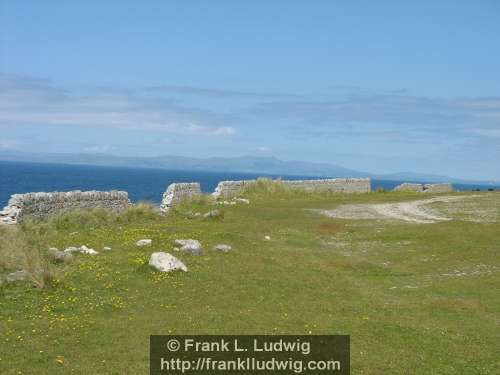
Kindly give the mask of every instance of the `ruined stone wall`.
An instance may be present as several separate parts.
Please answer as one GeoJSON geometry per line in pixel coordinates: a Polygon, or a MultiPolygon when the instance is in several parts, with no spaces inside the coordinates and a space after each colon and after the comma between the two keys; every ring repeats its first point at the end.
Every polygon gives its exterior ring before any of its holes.
{"type": "Polygon", "coordinates": [[[402,183],[394,188],[393,191],[404,191],[419,192],[423,192],[423,184],[413,183],[402,183]]]}
{"type": "Polygon", "coordinates": [[[256,182],[256,180],[242,180],[238,181],[223,181],[219,182],[215,189],[215,190],[211,195],[216,198],[220,198],[224,199],[229,198],[236,196],[241,193],[241,192],[245,187],[250,185],[256,182]]]}
{"type": "Polygon", "coordinates": [[[335,179],[327,179],[305,180],[283,180],[284,185],[292,189],[310,191],[326,191],[344,193],[363,193],[371,191],[371,184],[369,178],[337,178],[335,179]]]}
{"type": "Polygon", "coordinates": [[[450,183],[426,184],[410,183],[403,183],[392,189],[395,191],[406,191],[419,192],[438,193],[453,192],[453,185],[450,183]]]}
{"type": "Polygon", "coordinates": [[[424,188],[424,192],[435,193],[453,192],[453,185],[450,183],[440,183],[438,184],[425,184],[423,188],[424,188]]]}
{"type": "Polygon", "coordinates": [[[0,213],[0,223],[9,224],[13,224],[20,223],[25,217],[32,217],[35,219],[45,219],[52,215],[79,209],[91,209],[100,207],[106,209],[117,212],[127,208],[130,204],[128,197],[128,193],[123,191],[72,191],[68,192],[43,192],[20,194],[16,194],[12,195],[6,207],[0,213]]]}
{"type": "MultiPolygon", "coordinates": [[[[295,180],[280,180],[281,183],[288,188],[295,190],[316,191],[325,191],[345,193],[362,193],[371,191],[370,178],[338,178],[336,179],[295,180]]],[[[212,196],[216,198],[224,198],[224,199],[236,196],[247,186],[256,182],[256,180],[243,180],[241,181],[221,181],[217,186],[212,196]]]]}
{"type": "Polygon", "coordinates": [[[174,205],[185,199],[190,198],[201,195],[201,191],[200,184],[196,182],[191,183],[174,183],[169,185],[167,189],[163,195],[162,201],[160,206],[160,210],[165,213],[169,211],[174,205]]]}

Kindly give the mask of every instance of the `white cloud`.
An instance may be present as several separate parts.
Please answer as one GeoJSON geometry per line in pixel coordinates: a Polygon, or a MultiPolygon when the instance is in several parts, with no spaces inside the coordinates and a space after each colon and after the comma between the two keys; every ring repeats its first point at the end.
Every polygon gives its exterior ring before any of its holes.
{"type": "Polygon", "coordinates": [[[112,146],[108,145],[93,145],[85,147],[83,149],[84,152],[99,153],[105,153],[110,151],[114,148],[112,146]]]}
{"type": "Polygon", "coordinates": [[[102,127],[148,131],[149,130],[183,134],[221,136],[230,136],[236,132],[233,127],[227,125],[228,119],[224,116],[208,111],[180,106],[176,103],[156,98],[136,96],[126,93],[101,94],[97,93],[84,96],[71,93],[51,85],[44,81],[0,78],[0,125],[9,125],[13,126],[21,124],[63,126],[102,127]]]}
{"type": "Polygon", "coordinates": [[[0,149],[17,149],[21,147],[24,143],[23,141],[12,139],[0,139],[0,149]]]}
{"type": "Polygon", "coordinates": [[[271,151],[271,148],[267,146],[260,146],[256,148],[257,151],[262,152],[267,152],[271,151]]]}

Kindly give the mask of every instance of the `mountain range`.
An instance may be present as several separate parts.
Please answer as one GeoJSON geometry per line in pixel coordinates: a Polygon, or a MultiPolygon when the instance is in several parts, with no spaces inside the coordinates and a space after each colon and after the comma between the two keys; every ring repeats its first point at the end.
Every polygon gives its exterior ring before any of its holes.
{"type": "Polygon", "coordinates": [[[274,157],[264,157],[246,156],[226,158],[222,157],[196,158],[168,155],[153,157],[132,157],[103,154],[90,154],[80,153],[76,154],[60,153],[36,153],[0,150],[0,160],[30,162],[68,164],[81,164],[101,166],[112,166],[167,169],[172,170],[183,170],[246,173],[257,173],[276,175],[327,177],[368,177],[383,180],[431,182],[451,182],[465,184],[473,184],[498,185],[500,182],[490,181],[476,181],[431,174],[423,174],[411,172],[402,172],[390,174],[377,174],[349,169],[335,164],[295,161],[284,161],[274,157]]]}

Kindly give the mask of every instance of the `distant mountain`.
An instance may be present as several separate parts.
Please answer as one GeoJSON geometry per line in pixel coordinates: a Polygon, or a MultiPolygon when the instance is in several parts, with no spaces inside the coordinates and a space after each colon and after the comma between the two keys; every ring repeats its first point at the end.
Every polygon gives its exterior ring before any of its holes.
{"type": "Polygon", "coordinates": [[[272,157],[261,157],[247,156],[228,158],[216,157],[203,159],[168,155],[155,157],[128,157],[103,154],[78,154],[44,153],[12,152],[0,151],[0,160],[66,164],[80,164],[106,166],[114,166],[148,168],[156,168],[174,170],[181,170],[246,173],[257,173],[277,175],[295,175],[325,177],[369,177],[382,180],[432,182],[450,182],[468,184],[499,184],[499,182],[489,181],[474,181],[429,174],[422,174],[410,172],[403,172],[383,175],[353,170],[332,164],[295,161],[285,161],[272,157]]]}

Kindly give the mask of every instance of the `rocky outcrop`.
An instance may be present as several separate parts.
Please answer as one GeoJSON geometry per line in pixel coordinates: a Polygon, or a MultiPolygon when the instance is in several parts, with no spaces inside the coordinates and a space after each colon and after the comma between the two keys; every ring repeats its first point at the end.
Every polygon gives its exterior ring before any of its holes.
{"type": "Polygon", "coordinates": [[[394,188],[393,191],[421,192],[436,193],[440,193],[453,192],[453,185],[450,183],[426,184],[412,183],[402,183],[394,188]]]}
{"type": "Polygon", "coordinates": [[[127,208],[130,204],[128,197],[128,193],[123,191],[111,191],[107,192],[101,191],[72,191],[68,192],[44,192],[20,194],[16,194],[12,195],[6,207],[0,213],[0,223],[7,224],[14,224],[21,223],[24,218],[31,217],[38,220],[47,218],[53,215],[74,210],[83,209],[92,209],[100,207],[109,210],[117,212],[127,208]]]}
{"type": "Polygon", "coordinates": [[[167,189],[163,195],[163,198],[160,207],[160,212],[166,213],[176,204],[183,200],[195,197],[201,195],[201,191],[200,184],[196,182],[191,183],[174,183],[169,185],[167,189]]]}

